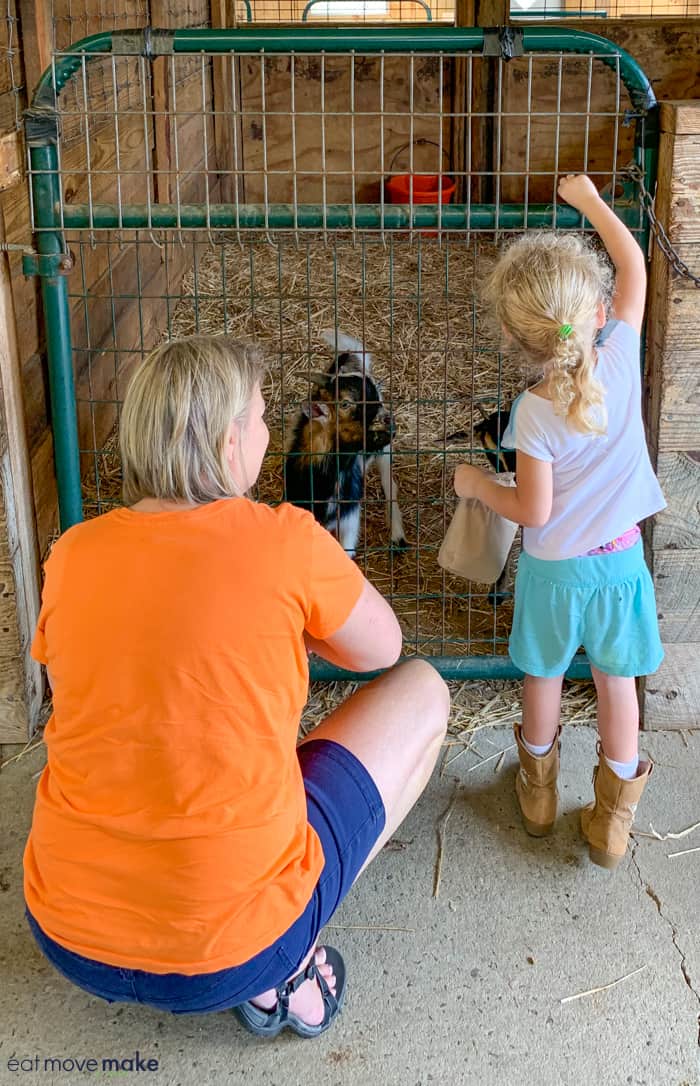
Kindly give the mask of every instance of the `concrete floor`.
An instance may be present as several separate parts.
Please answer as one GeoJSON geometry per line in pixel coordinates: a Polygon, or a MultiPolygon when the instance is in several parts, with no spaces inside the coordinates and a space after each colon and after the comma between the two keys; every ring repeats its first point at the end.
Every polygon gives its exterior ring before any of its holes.
{"type": "MultiPolygon", "coordinates": [[[[700,845],[700,829],[680,840],[639,839],[614,875],[590,866],[578,835],[576,809],[590,797],[595,736],[591,728],[565,728],[561,789],[564,810],[553,837],[540,843],[527,837],[520,826],[512,789],[515,751],[469,772],[479,759],[465,753],[440,780],[437,775],[392,844],[373,865],[344,904],[326,938],[343,952],[349,969],[348,999],[340,1021],[321,1039],[307,1043],[287,1035],[268,1045],[244,1033],[230,1015],[173,1017],[134,1006],[109,1006],[75,989],[42,960],[24,924],[21,895],[21,853],[30,822],[36,772],[44,756],[39,749],[0,773],[3,850],[0,866],[0,1083],[152,1082],[158,1086],[218,1083],[414,1086],[462,1084],[484,1086],[695,1086],[700,1082],[698,1037],[700,1006],[700,851],[669,859],[668,853],[700,845]],[[112,1073],[43,1070],[44,1059],[132,1058],[158,1060],[158,1071],[112,1073]],[[457,788],[459,793],[447,827],[439,898],[432,897],[437,848],[436,826],[457,788]],[[611,990],[562,1004],[561,999],[607,983],[645,967],[611,990]]],[[[700,820],[700,734],[650,733],[644,744],[656,761],[656,771],[638,810],[638,829],[677,832],[700,820]]],[[[478,744],[484,757],[513,743],[508,731],[482,731],[478,744]]]]}

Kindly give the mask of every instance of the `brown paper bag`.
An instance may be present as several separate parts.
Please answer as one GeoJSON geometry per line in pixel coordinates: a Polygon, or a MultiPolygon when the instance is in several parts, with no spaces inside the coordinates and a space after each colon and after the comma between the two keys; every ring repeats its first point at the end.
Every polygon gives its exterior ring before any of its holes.
{"type": "MultiPolygon", "coordinates": [[[[460,499],[438,554],[438,564],[448,572],[478,583],[491,584],[496,582],[504,569],[518,526],[493,511],[476,499],[460,499]]],[[[514,473],[493,474],[494,481],[504,486],[515,486],[514,473]]]]}

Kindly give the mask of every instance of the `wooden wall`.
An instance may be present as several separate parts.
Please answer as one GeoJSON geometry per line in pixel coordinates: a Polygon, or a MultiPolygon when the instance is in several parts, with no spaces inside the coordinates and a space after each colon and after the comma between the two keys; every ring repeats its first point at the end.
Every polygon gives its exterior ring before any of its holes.
{"type": "MultiPolygon", "coordinates": [[[[663,254],[655,247],[652,264],[647,339],[646,387],[651,445],[656,468],[668,505],[649,525],[647,548],[654,579],[661,632],[666,655],[658,672],[646,680],[643,691],[643,708],[646,728],[690,728],[700,726],[700,505],[700,350],[697,343],[700,324],[700,290],[689,280],[675,274],[663,254]]],[[[700,99],[693,102],[664,104],[662,108],[659,189],[656,212],[674,247],[696,275],[700,275],[700,99]]]]}

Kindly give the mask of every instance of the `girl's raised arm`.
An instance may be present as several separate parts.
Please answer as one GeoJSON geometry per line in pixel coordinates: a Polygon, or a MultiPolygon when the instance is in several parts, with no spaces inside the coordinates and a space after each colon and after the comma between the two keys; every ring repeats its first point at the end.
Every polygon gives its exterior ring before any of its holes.
{"type": "Polygon", "coordinates": [[[612,316],[625,322],[640,333],[642,327],[646,293],[646,264],[643,252],[632,234],[602,199],[590,178],[584,175],[568,175],[560,180],[558,190],[559,196],[586,216],[602,240],[615,268],[615,287],[612,305],[612,316]]]}

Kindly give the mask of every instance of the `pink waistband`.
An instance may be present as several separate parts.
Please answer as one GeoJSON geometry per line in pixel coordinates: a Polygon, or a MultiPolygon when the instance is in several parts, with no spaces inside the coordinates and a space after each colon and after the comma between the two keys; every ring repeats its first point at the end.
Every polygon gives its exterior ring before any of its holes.
{"type": "Polygon", "coordinates": [[[636,544],[640,537],[641,533],[639,525],[635,525],[611,541],[606,543],[601,546],[586,552],[586,556],[599,555],[612,552],[623,551],[629,549],[636,544]]]}

